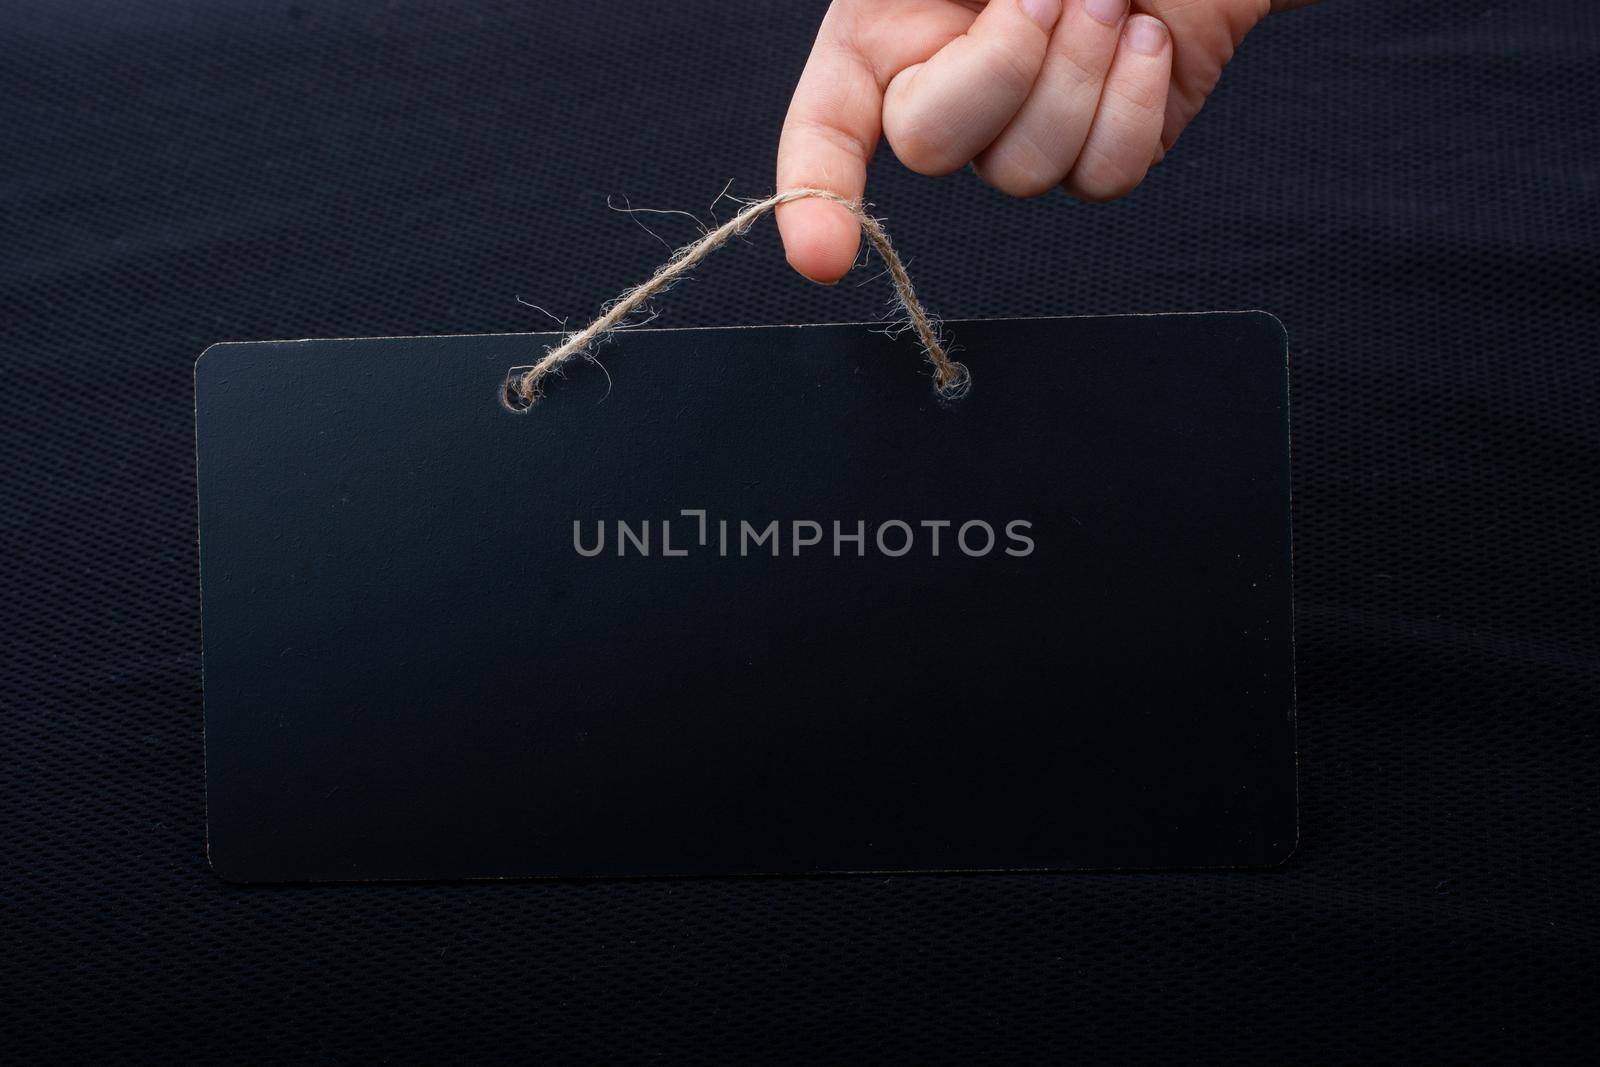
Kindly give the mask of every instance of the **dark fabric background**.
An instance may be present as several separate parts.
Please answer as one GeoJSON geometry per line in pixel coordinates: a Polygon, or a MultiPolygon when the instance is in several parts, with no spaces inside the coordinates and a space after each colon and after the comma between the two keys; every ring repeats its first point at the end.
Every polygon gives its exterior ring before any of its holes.
{"type": "MultiPolygon", "coordinates": [[[[721,880],[247,889],[219,883],[205,863],[191,363],[214,340],[547,329],[517,294],[575,322],[658,263],[665,248],[606,200],[701,211],[731,177],[738,195],[769,191],[777,129],[821,3],[430,2],[9,0],[0,10],[0,835],[0,1031],[9,1059],[320,1061],[805,1059],[1145,1061],[1566,1058],[1590,1051],[1597,1033],[1577,989],[1594,976],[1600,565],[1600,368],[1600,12],[1571,0],[1398,3],[1346,0],[1272,19],[1249,39],[1205,114],[1136,196],[1112,206],[1007,201],[968,176],[923,180],[880,158],[870,191],[933,308],[950,317],[1262,307],[1283,318],[1293,349],[1303,845],[1288,867],[1264,873],[721,880]]],[[[663,325],[861,320],[887,309],[876,265],[827,290],[788,276],[770,224],[716,258],[661,306],[663,325]]],[[[687,219],[650,218],[668,244],[693,236],[687,219]]]]}

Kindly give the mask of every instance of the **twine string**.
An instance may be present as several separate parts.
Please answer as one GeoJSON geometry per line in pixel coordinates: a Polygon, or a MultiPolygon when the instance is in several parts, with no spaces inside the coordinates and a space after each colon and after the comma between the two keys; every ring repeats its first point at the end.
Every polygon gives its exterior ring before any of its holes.
{"type": "Polygon", "coordinates": [[[842,205],[856,217],[892,280],[899,305],[933,369],[934,384],[943,398],[955,399],[966,394],[971,378],[965,366],[953,360],[939,336],[937,326],[917,295],[899,254],[895,251],[882,224],[857,203],[828,190],[798,187],[750,204],[733,217],[695,241],[676,250],[648,281],[623,293],[592,323],[571,333],[531,366],[512,368],[507,377],[507,398],[519,397],[524,411],[540,398],[542,380],[573,358],[587,353],[592,346],[625,323],[629,315],[666,290],[731,238],[744,234],[759,219],[784,203],[813,197],[842,205]]]}

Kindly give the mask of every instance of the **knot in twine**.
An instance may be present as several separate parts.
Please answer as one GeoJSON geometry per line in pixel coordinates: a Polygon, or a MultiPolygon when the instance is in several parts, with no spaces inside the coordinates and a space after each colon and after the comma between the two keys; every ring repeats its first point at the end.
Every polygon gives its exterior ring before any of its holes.
{"type": "Polygon", "coordinates": [[[695,241],[676,250],[648,281],[620,295],[591,324],[568,335],[532,366],[512,368],[506,381],[508,407],[514,393],[523,403],[512,410],[525,411],[539,399],[541,381],[575,356],[586,354],[591,346],[622,325],[628,316],[653,297],[665,292],[681,277],[696,267],[710,252],[749,230],[753,223],[782,204],[812,198],[833,202],[847,208],[856,218],[886,267],[895,289],[897,300],[933,369],[934,385],[942,397],[953,400],[964,396],[970,387],[970,374],[964,365],[952,359],[938,335],[936,323],[918,298],[899,254],[895,251],[882,225],[856,202],[825,189],[798,187],[750,204],[732,218],[695,241]]]}

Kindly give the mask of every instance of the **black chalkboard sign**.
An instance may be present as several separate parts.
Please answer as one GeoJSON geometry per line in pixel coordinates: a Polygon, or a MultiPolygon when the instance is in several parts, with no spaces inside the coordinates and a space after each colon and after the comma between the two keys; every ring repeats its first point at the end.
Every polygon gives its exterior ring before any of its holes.
{"type": "Polygon", "coordinates": [[[964,400],[940,400],[914,347],[864,325],[626,331],[602,351],[608,369],[579,362],[525,415],[500,404],[507,367],[528,362],[557,338],[515,335],[239,343],[213,346],[196,365],[209,851],[221,876],[246,881],[941,870],[1197,867],[1276,864],[1292,851],[1296,830],[1287,377],[1283,329],[1265,313],[950,322],[946,328],[974,380],[964,400]]]}

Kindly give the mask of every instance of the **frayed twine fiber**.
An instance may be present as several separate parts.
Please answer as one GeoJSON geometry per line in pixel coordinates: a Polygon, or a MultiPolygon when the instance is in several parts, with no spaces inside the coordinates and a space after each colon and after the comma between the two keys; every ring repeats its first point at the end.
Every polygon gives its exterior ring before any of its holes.
{"type": "Polygon", "coordinates": [[[509,398],[512,391],[529,407],[539,398],[541,381],[573,357],[585,354],[592,345],[623,324],[627,317],[655,296],[661,294],[715,250],[733,237],[744,234],[755,221],[782,204],[811,197],[840,204],[854,215],[888,269],[899,303],[934,370],[934,383],[941,396],[952,400],[964,396],[970,386],[970,375],[964,365],[951,359],[937,332],[936,325],[917,296],[899,254],[894,249],[881,223],[855,202],[825,189],[798,187],[749,204],[735,216],[692,243],[677,249],[647,282],[622,294],[592,324],[572,333],[532,366],[512,368],[507,380],[509,398]]]}

